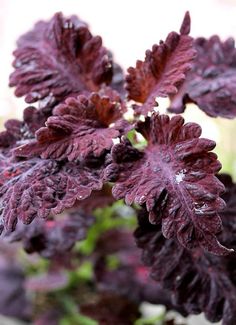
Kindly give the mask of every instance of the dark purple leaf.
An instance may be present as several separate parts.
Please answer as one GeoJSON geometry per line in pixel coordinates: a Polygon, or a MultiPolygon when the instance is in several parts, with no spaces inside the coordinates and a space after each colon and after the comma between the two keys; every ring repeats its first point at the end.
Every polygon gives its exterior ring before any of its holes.
{"type": "Polygon", "coordinates": [[[221,221],[217,212],[224,207],[224,202],[219,196],[225,188],[214,175],[220,170],[221,166],[215,153],[210,152],[215,146],[215,142],[204,138],[199,138],[201,134],[201,127],[194,123],[188,123],[184,125],[184,119],[178,115],[171,119],[166,115],[153,114],[151,118],[146,118],[145,122],[138,122],[137,129],[148,141],[148,145],[144,151],[139,151],[131,146],[126,140],[114,146],[112,150],[113,163],[107,167],[106,176],[109,180],[116,182],[113,188],[113,194],[116,199],[124,198],[127,205],[134,203],[145,206],[149,212],[149,218],[152,223],[162,222],[162,230],[165,237],[170,238],[176,236],[178,240],[184,247],[191,248],[198,246],[203,247],[210,252],[220,255],[228,254],[229,250],[219,244],[215,236],[221,229],[221,221]]]}
{"type": "Polygon", "coordinates": [[[79,212],[81,210],[88,214],[91,213],[94,209],[101,208],[108,206],[114,203],[115,201],[114,197],[112,196],[111,187],[111,186],[107,184],[106,183],[100,191],[93,191],[91,195],[88,198],[81,201],[78,201],[76,205],[75,204],[75,208],[78,208],[79,212]]]}
{"type": "Polygon", "coordinates": [[[228,214],[236,215],[236,185],[233,181],[231,176],[227,174],[222,173],[218,175],[217,174],[218,179],[225,185],[225,191],[222,196],[222,197],[226,203],[227,201],[227,207],[220,213],[223,214],[224,214],[226,210],[227,215],[228,214]]]}
{"type": "Polygon", "coordinates": [[[135,68],[131,67],[128,69],[127,84],[126,88],[127,88],[129,98],[134,100],[144,105],[135,107],[138,113],[145,115],[149,112],[153,110],[154,106],[157,106],[156,97],[167,97],[176,94],[179,88],[185,80],[185,75],[188,70],[190,70],[192,61],[195,56],[195,51],[192,44],[193,40],[188,34],[190,30],[190,17],[188,11],[184,18],[180,32],[180,34],[173,32],[169,34],[165,42],[161,41],[159,45],[154,45],[151,50],[146,51],[145,61],[138,60],[135,68]]]}
{"type": "Polygon", "coordinates": [[[39,110],[38,110],[34,107],[30,107],[32,106],[25,108],[23,113],[24,129],[23,128],[24,134],[24,139],[31,138],[35,136],[35,132],[43,126],[44,126],[48,116],[47,114],[43,113],[43,111],[39,110]]]}
{"type": "Polygon", "coordinates": [[[21,223],[18,223],[14,232],[7,236],[8,241],[22,241],[22,244],[27,253],[32,253],[36,252],[40,253],[43,257],[50,258],[56,257],[69,251],[70,251],[76,242],[85,238],[89,227],[93,224],[94,220],[92,216],[83,214],[82,212],[72,212],[65,215],[56,217],[55,219],[43,220],[37,218],[29,225],[25,225],[21,223]]]}
{"type": "Polygon", "coordinates": [[[0,148],[6,150],[7,148],[9,149],[23,143],[27,140],[34,138],[35,132],[45,124],[47,117],[43,112],[33,107],[26,107],[23,113],[23,121],[15,119],[10,119],[5,122],[5,131],[0,132],[0,148]]]}
{"type": "Polygon", "coordinates": [[[39,129],[36,133],[36,139],[16,149],[14,153],[18,156],[40,156],[43,158],[50,158],[60,160],[68,159],[69,161],[82,160],[90,156],[99,157],[112,147],[113,143],[112,139],[118,137],[120,133],[115,126],[109,128],[110,124],[115,122],[122,117],[125,108],[122,103],[119,96],[116,92],[112,91],[108,92],[111,96],[106,96],[106,91],[103,96],[93,92],[90,96],[80,95],[77,99],[73,98],[67,98],[64,104],[58,105],[54,110],[53,116],[49,117],[46,123],[46,127],[39,129]]]}
{"type": "Polygon", "coordinates": [[[19,319],[29,319],[31,310],[28,299],[26,297],[26,293],[24,289],[24,277],[22,271],[16,267],[15,268],[10,264],[9,267],[5,269],[1,269],[0,272],[1,295],[0,302],[0,314],[8,316],[15,317],[19,319]]]}
{"type": "Polygon", "coordinates": [[[176,95],[172,97],[172,101],[169,110],[175,113],[181,113],[184,111],[186,103],[193,102],[197,104],[201,110],[210,116],[215,117],[219,116],[227,118],[234,118],[236,115],[236,51],[234,41],[231,37],[222,43],[218,36],[213,36],[209,39],[201,38],[197,38],[194,43],[194,46],[197,52],[197,56],[193,64],[192,70],[189,72],[186,80],[182,87],[176,95]]]}
{"type": "Polygon", "coordinates": [[[1,230],[14,230],[18,218],[24,223],[29,224],[35,217],[46,218],[51,214],[59,214],[65,209],[73,206],[76,200],[81,200],[86,198],[91,194],[92,190],[100,190],[103,185],[103,167],[95,166],[92,168],[86,167],[78,163],[64,163],[51,160],[42,160],[37,158],[27,161],[15,162],[8,160],[4,157],[0,162],[0,201],[1,211],[0,209],[1,230]]]}
{"type": "Polygon", "coordinates": [[[23,122],[16,119],[10,119],[6,121],[4,125],[6,130],[0,132],[0,145],[1,149],[9,148],[10,147],[14,145],[15,145],[15,143],[23,138],[22,129],[24,127],[24,123],[23,122]]]}
{"type": "Polygon", "coordinates": [[[110,83],[112,76],[112,62],[108,51],[102,45],[102,39],[98,36],[92,36],[86,24],[74,16],[67,19],[61,13],[57,13],[49,22],[40,21],[35,25],[34,29],[22,36],[18,42],[18,49],[14,52],[15,60],[13,63],[15,70],[10,77],[10,86],[16,87],[15,96],[25,96],[26,103],[32,103],[38,101],[40,106],[48,110],[57,103],[70,95],[77,95],[83,92],[97,91],[103,83],[110,83]]]}
{"type": "Polygon", "coordinates": [[[26,294],[25,287],[24,289],[25,281],[25,276],[23,271],[19,265],[19,263],[17,260],[16,251],[15,247],[9,245],[2,241],[1,240],[0,263],[0,284],[1,288],[0,303],[0,314],[12,317],[23,320],[29,320],[32,315],[32,306],[30,301],[26,294]]]}
{"type": "MultiPolygon", "coordinates": [[[[152,225],[148,220],[148,213],[143,210],[139,216],[139,226],[135,233],[136,240],[138,245],[143,251],[143,260],[146,265],[151,266],[151,276],[164,289],[169,290],[172,294],[173,301],[181,306],[190,314],[205,313],[206,318],[212,322],[223,320],[222,324],[227,325],[233,324],[236,317],[236,274],[235,270],[236,256],[235,252],[227,256],[216,256],[203,251],[200,247],[190,251],[184,248],[176,241],[173,238],[168,240],[163,237],[160,225],[152,225]]],[[[232,215],[232,205],[228,214],[228,207],[221,213],[224,229],[219,238],[224,245],[229,246],[236,249],[236,231],[235,222],[236,214],[232,215]]],[[[231,191],[228,187],[226,191],[231,191]]]]}

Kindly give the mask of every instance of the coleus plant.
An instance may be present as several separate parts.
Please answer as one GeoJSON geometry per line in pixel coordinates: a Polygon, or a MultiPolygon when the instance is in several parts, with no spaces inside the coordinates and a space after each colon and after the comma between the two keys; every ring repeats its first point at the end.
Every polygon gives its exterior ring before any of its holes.
{"type": "Polygon", "coordinates": [[[186,123],[180,115],[171,116],[158,113],[158,101],[161,96],[170,98],[169,111],[177,114],[183,112],[187,103],[194,103],[209,116],[231,118],[236,116],[235,103],[236,50],[232,38],[223,42],[217,37],[193,39],[190,35],[190,15],[186,12],[179,33],[171,32],[166,39],[146,52],[144,60],[138,60],[135,67],[130,67],[125,77],[119,65],[113,62],[112,53],[102,45],[102,39],[90,33],[88,25],[75,16],[66,18],[59,12],[49,21],[40,21],[27,33],[18,40],[13,64],[14,70],[10,77],[10,86],[15,87],[16,96],[25,98],[26,103],[35,105],[26,107],[23,114],[23,120],[8,120],[5,124],[6,130],[0,133],[0,229],[8,241],[23,241],[23,246],[29,253],[36,252],[53,261],[52,270],[64,268],[73,269],[73,263],[63,257],[66,252],[70,259],[85,258],[93,264],[94,276],[93,282],[100,296],[95,304],[87,302],[80,305],[81,311],[101,324],[133,324],[139,316],[138,306],[144,301],[161,304],[186,316],[203,312],[211,322],[222,320],[224,325],[232,325],[236,315],[235,259],[234,220],[236,216],[234,195],[235,187],[230,176],[218,174],[222,166],[213,151],[216,142],[201,137],[201,127],[195,123],[186,123]],[[126,231],[119,229],[122,217],[118,215],[110,224],[114,229],[104,226],[101,217],[97,223],[101,225],[94,228],[94,209],[100,208],[103,214],[107,206],[122,198],[127,206],[131,204],[138,218],[138,227],[133,237],[130,230],[126,231]],[[86,252],[75,254],[70,251],[77,241],[85,238],[88,230],[91,246],[86,252]],[[107,257],[112,253],[119,261],[114,271],[107,268],[107,257]],[[134,244],[135,239],[142,252],[143,266],[139,256],[140,251],[134,244]],[[138,140],[140,133],[146,141],[140,144],[138,140]],[[150,269],[152,279],[147,277],[150,269]]]}

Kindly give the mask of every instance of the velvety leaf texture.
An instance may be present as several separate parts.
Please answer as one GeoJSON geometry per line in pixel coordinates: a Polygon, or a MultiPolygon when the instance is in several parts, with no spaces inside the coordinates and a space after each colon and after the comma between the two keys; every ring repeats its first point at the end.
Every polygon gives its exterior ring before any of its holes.
{"type": "Polygon", "coordinates": [[[87,229],[93,224],[94,218],[91,216],[86,214],[73,212],[62,216],[58,216],[54,219],[44,220],[37,218],[29,225],[25,225],[21,223],[18,223],[14,232],[7,236],[8,241],[14,242],[15,241],[21,241],[24,249],[28,253],[32,253],[37,252],[44,257],[48,258],[52,258],[65,253],[72,249],[72,248],[76,242],[85,238],[87,233],[87,229]]]}
{"type": "Polygon", "coordinates": [[[213,36],[209,39],[201,38],[197,38],[194,43],[194,46],[197,52],[197,56],[193,64],[192,70],[189,73],[185,82],[177,95],[173,96],[169,111],[176,113],[180,113],[184,111],[186,103],[193,102],[197,104],[201,110],[210,116],[216,117],[219,116],[227,118],[234,118],[236,115],[236,52],[234,40],[230,38],[225,41],[221,41],[218,36],[213,36]]]}
{"type": "Polygon", "coordinates": [[[68,159],[69,161],[82,160],[90,156],[99,157],[112,147],[113,143],[112,139],[118,137],[121,133],[114,127],[109,127],[110,124],[121,118],[124,108],[119,96],[116,92],[112,91],[111,98],[94,93],[87,97],[81,94],[78,98],[67,98],[64,104],[58,105],[54,110],[53,116],[49,117],[46,123],[46,127],[40,128],[36,133],[36,139],[16,149],[14,153],[18,156],[40,156],[43,158],[50,158],[60,160],[68,159]]]}
{"type": "Polygon", "coordinates": [[[39,102],[40,107],[52,107],[57,103],[65,98],[69,95],[79,94],[83,92],[97,91],[102,83],[110,83],[112,78],[112,63],[110,54],[102,45],[102,39],[98,36],[92,36],[88,29],[87,25],[75,16],[73,16],[68,19],[63,17],[61,13],[57,13],[51,20],[47,22],[41,21],[36,24],[33,30],[27,33],[20,38],[18,42],[18,49],[14,52],[15,60],[13,63],[15,70],[10,77],[10,86],[16,87],[15,96],[24,96],[27,103],[39,102]]]}
{"type": "Polygon", "coordinates": [[[144,115],[153,110],[154,106],[157,106],[156,97],[167,97],[176,94],[179,88],[184,81],[186,72],[191,69],[191,63],[196,54],[192,44],[193,40],[188,34],[190,30],[190,17],[188,11],[184,18],[180,32],[180,34],[173,32],[169,34],[165,42],[161,41],[159,45],[154,45],[151,50],[147,50],[146,53],[145,60],[143,61],[138,60],[135,68],[131,67],[128,70],[128,75],[126,79],[127,83],[126,87],[127,89],[129,98],[143,104],[142,106],[135,106],[136,112],[144,115]]]}
{"type": "MultiPolygon", "coordinates": [[[[143,251],[143,260],[147,265],[151,266],[151,277],[156,280],[158,284],[172,292],[173,301],[179,304],[191,314],[204,312],[208,320],[214,322],[222,320],[222,325],[230,325],[234,324],[236,317],[236,275],[235,270],[236,256],[235,252],[227,256],[216,256],[208,253],[198,248],[191,251],[184,248],[177,242],[173,239],[166,240],[162,234],[160,225],[153,225],[148,221],[147,212],[143,210],[139,215],[139,226],[135,233],[136,240],[139,246],[143,251]]],[[[232,183],[231,177],[224,175],[219,177],[226,187],[226,192],[223,196],[226,201],[227,206],[221,213],[223,224],[223,231],[218,237],[224,245],[236,248],[236,229],[235,225],[236,215],[236,206],[235,195],[236,185],[232,183]]]]}
{"type": "Polygon", "coordinates": [[[162,222],[162,230],[165,237],[170,238],[176,236],[178,240],[184,247],[190,248],[200,246],[215,254],[222,255],[226,254],[230,251],[220,245],[215,236],[221,229],[221,221],[217,212],[224,207],[224,201],[218,196],[225,188],[214,175],[221,167],[216,155],[210,151],[215,147],[214,141],[200,138],[201,130],[200,126],[194,123],[184,124],[184,119],[178,115],[170,119],[167,115],[154,114],[150,117],[146,117],[145,122],[139,122],[136,129],[147,139],[148,144],[144,151],[139,151],[131,146],[127,140],[115,145],[112,150],[113,163],[107,167],[106,176],[110,181],[116,181],[113,188],[113,194],[116,199],[124,198],[127,204],[135,203],[141,205],[145,205],[149,213],[149,218],[152,223],[162,222]]]}
{"type": "Polygon", "coordinates": [[[101,189],[103,184],[103,167],[98,167],[94,166],[93,168],[86,167],[78,163],[62,163],[52,160],[42,160],[37,158],[27,161],[14,162],[8,161],[4,157],[0,163],[0,209],[1,230],[14,230],[18,218],[24,223],[29,224],[35,217],[46,218],[51,214],[60,214],[65,208],[69,208],[73,206],[76,200],[81,200],[88,197],[92,191],[101,189]]]}

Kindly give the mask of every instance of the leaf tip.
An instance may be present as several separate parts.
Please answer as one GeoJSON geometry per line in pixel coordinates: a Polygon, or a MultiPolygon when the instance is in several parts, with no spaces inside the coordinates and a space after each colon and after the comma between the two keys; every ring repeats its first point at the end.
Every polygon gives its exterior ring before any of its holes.
{"type": "Polygon", "coordinates": [[[186,11],[183,21],[180,28],[180,34],[183,35],[188,35],[190,32],[191,24],[191,20],[189,11],[186,11]]]}

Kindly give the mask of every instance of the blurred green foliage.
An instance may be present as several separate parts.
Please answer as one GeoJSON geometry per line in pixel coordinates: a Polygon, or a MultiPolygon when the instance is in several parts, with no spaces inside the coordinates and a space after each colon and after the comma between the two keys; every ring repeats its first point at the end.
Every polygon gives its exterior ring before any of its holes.
{"type": "Polygon", "coordinates": [[[111,206],[94,210],[94,214],[96,221],[93,226],[91,226],[88,232],[87,237],[84,241],[81,241],[76,244],[76,251],[81,253],[85,255],[90,255],[94,251],[97,241],[102,234],[108,230],[116,228],[123,228],[134,229],[136,224],[135,212],[132,208],[124,205],[123,200],[120,200],[116,202],[111,206]]]}

